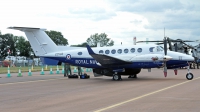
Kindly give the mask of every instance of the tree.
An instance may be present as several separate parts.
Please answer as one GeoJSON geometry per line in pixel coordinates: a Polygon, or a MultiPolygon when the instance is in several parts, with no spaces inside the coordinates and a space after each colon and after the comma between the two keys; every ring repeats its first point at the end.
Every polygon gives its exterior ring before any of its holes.
{"type": "Polygon", "coordinates": [[[84,42],[84,43],[76,45],[71,45],[71,47],[86,47],[87,42],[84,42]]]}
{"type": "Polygon", "coordinates": [[[33,51],[29,42],[30,41],[24,40],[26,39],[22,36],[18,37],[17,36],[16,50],[19,51],[19,55],[22,56],[30,57],[28,56],[30,56],[30,52],[32,52],[33,51]]]}
{"type": "Polygon", "coordinates": [[[16,51],[15,53],[15,43],[16,39],[15,41],[15,36],[12,35],[14,34],[7,34],[3,35],[0,35],[0,41],[1,39],[0,46],[0,55],[1,53],[0,58],[3,58],[3,60],[6,56],[11,55],[15,55],[16,51]]]}
{"type": "Polygon", "coordinates": [[[56,45],[65,45],[63,46],[68,45],[68,40],[65,38],[63,36],[61,32],[50,30],[52,31],[45,31],[48,36],[54,41],[56,45]]]}
{"type": "Polygon", "coordinates": [[[100,42],[100,46],[113,46],[114,45],[114,41],[112,40],[109,39],[111,38],[107,38],[107,34],[103,33],[100,34],[96,33],[95,34],[90,36],[91,37],[87,39],[87,43],[91,46],[96,47],[98,42],[99,44],[100,42]]]}

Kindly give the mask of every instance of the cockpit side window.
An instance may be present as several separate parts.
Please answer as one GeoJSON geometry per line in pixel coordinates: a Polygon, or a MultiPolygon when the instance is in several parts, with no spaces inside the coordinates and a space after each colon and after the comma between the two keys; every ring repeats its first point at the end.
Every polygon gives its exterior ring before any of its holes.
{"type": "Polygon", "coordinates": [[[157,51],[159,52],[163,51],[163,47],[159,46],[157,46],[157,51]]]}

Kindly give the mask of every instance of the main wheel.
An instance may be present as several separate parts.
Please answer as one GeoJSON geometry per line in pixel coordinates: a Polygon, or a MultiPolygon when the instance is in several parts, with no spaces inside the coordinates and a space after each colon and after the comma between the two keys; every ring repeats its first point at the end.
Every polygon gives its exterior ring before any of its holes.
{"type": "Polygon", "coordinates": [[[186,77],[188,80],[192,80],[193,78],[193,74],[192,73],[188,73],[187,72],[186,77]]]}
{"type": "Polygon", "coordinates": [[[117,81],[115,80],[121,80],[121,75],[117,74],[114,74],[113,76],[113,80],[117,81]]]}

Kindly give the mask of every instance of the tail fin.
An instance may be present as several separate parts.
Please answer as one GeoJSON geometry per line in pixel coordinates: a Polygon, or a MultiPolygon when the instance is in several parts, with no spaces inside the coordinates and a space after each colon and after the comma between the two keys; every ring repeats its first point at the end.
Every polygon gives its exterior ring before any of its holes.
{"type": "Polygon", "coordinates": [[[57,46],[45,32],[43,32],[47,29],[36,28],[24,27],[8,27],[8,29],[12,29],[19,30],[23,32],[25,32],[26,35],[29,41],[34,52],[36,56],[41,56],[48,53],[54,52],[58,50],[57,47],[57,46]]]}

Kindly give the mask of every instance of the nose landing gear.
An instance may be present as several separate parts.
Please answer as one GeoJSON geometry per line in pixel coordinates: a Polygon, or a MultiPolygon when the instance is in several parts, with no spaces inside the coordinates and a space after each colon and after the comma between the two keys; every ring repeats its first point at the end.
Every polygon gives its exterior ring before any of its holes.
{"type": "Polygon", "coordinates": [[[194,74],[190,73],[189,65],[188,67],[187,65],[188,74],[187,72],[186,77],[188,80],[192,80],[194,76],[192,75],[194,74]]]}
{"type": "Polygon", "coordinates": [[[192,80],[193,78],[193,74],[192,73],[188,73],[187,72],[186,77],[188,80],[192,80]]]}

